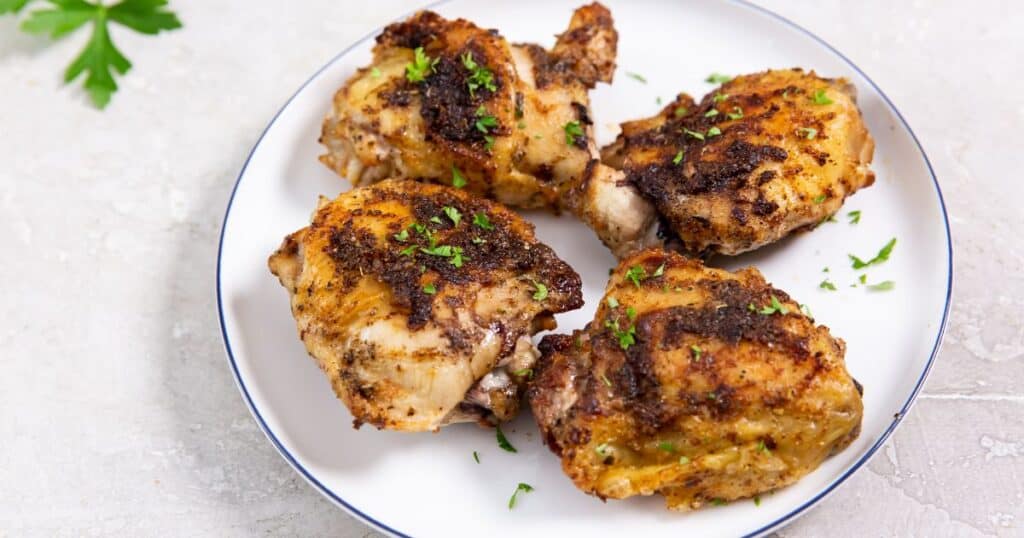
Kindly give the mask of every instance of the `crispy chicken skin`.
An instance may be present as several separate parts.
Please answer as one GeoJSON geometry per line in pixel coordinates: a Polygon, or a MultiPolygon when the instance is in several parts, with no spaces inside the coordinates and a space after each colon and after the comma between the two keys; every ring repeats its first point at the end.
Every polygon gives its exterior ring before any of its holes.
{"type": "Polygon", "coordinates": [[[270,259],[269,267],[289,293],[300,337],[354,417],[355,427],[367,422],[379,428],[410,431],[435,430],[451,422],[474,421],[491,424],[511,419],[518,411],[524,372],[531,367],[537,356],[530,337],[540,330],[555,328],[553,314],[582,306],[580,277],[534,236],[533,226],[500,205],[451,188],[410,181],[390,180],[344,193],[331,202],[323,198],[309,226],[288,236],[270,259]]]}
{"type": "Polygon", "coordinates": [[[849,445],[858,435],[863,411],[860,386],[850,377],[843,362],[845,344],[805,315],[787,294],[770,286],[756,269],[750,268],[733,273],[708,267],[675,253],[647,249],[623,261],[612,276],[594,322],[572,335],[546,335],[540,346],[542,357],[527,395],[548,447],[561,458],[564,471],[581,490],[604,498],[620,499],[636,495],[662,494],[671,510],[688,511],[708,504],[748,497],[790,484],[817,468],[824,459],[849,445]]]}
{"type": "Polygon", "coordinates": [[[772,243],[799,229],[811,228],[838,211],[846,197],[874,182],[874,175],[870,169],[874,145],[855,102],[855,87],[844,79],[826,79],[799,69],[770,71],[734,78],[696,103],[684,93],[653,118],[624,123],[618,140],[603,150],[603,162],[624,171],[646,198],[652,202],[680,241],[682,250],[692,255],[722,254],[735,255],[772,243]]]}
{"type": "Polygon", "coordinates": [[[616,253],[644,245],[656,216],[652,206],[641,197],[621,172],[601,165],[590,118],[588,89],[613,78],[618,37],[609,10],[595,3],[576,9],[569,26],[550,51],[534,44],[509,44],[497,31],[483,29],[464,19],[448,20],[426,10],[405,21],[388,26],[377,39],[372,64],[357,71],[334,96],[333,107],[324,122],[320,141],[328,149],[320,161],[358,187],[390,176],[451,184],[464,177],[466,191],[516,207],[564,209],[579,215],[616,253]],[[422,77],[409,75],[409,66],[416,66],[418,48],[422,48],[422,77]]]}

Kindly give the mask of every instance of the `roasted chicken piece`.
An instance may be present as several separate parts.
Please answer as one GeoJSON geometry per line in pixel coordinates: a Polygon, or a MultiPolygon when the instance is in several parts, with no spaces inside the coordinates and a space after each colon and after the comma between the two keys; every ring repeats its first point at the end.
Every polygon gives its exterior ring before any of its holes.
{"type": "Polygon", "coordinates": [[[799,69],[770,71],[737,77],[709,94],[698,104],[684,93],[653,118],[624,123],[618,140],[603,150],[604,162],[624,171],[631,182],[654,204],[687,253],[694,255],[720,254],[735,255],[769,244],[800,228],[812,228],[838,211],[846,197],[874,182],[874,175],[870,169],[874,145],[855,102],[855,87],[845,79],[826,79],[799,69]]]}
{"type": "Polygon", "coordinates": [[[754,495],[794,483],[858,436],[862,415],[861,387],[849,375],[843,362],[845,344],[809,318],[787,294],[770,286],[756,269],[748,268],[735,273],[704,267],[699,261],[663,251],[645,250],[623,261],[612,276],[594,322],[572,335],[547,335],[542,341],[536,376],[527,395],[548,447],[561,458],[564,471],[581,490],[601,497],[619,499],[637,495],[663,494],[670,509],[684,511],[754,495]]]}
{"type": "Polygon", "coordinates": [[[497,31],[483,29],[464,19],[447,20],[430,11],[422,11],[406,21],[389,25],[377,39],[372,64],[357,71],[334,96],[333,107],[323,124],[321,141],[328,149],[320,161],[356,185],[366,185],[387,177],[411,178],[464,187],[469,192],[522,208],[566,209],[583,218],[613,250],[624,251],[645,243],[656,213],[618,171],[601,165],[590,119],[588,91],[599,81],[610,82],[615,68],[617,36],[609,10],[597,3],[576,9],[569,26],[550,51],[533,44],[510,45],[497,31]]]}
{"type": "Polygon", "coordinates": [[[288,290],[300,337],[354,417],[355,427],[367,422],[379,428],[410,431],[435,430],[452,422],[473,421],[490,424],[511,419],[519,408],[521,387],[537,355],[530,336],[555,326],[553,314],[582,306],[580,277],[534,236],[533,226],[500,205],[451,188],[408,181],[390,180],[344,193],[331,202],[323,198],[309,226],[289,235],[268,262],[271,270],[288,290]]]}

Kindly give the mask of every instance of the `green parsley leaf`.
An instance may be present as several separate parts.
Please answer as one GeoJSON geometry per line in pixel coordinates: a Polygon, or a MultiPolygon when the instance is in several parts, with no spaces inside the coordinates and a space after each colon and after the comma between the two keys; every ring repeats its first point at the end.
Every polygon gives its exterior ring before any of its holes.
{"type": "Polygon", "coordinates": [[[642,266],[636,265],[638,266],[633,266],[628,270],[626,274],[626,278],[633,282],[637,288],[640,288],[640,282],[646,278],[646,272],[642,266]]]}
{"type": "Polygon", "coordinates": [[[698,361],[700,360],[702,353],[702,348],[696,345],[690,345],[690,349],[693,355],[693,360],[698,361]]]}
{"type": "MultiPolygon", "coordinates": [[[[90,3],[83,0],[50,0],[50,8],[33,10],[20,26],[24,31],[36,34],[48,34],[55,39],[66,35],[91,22],[92,34],[85,47],[66,69],[64,75],[64,82],[68,84],[86,72],[84,87],[96,107],[104,109],[118,88],[112,72],[124,75],[133,65],[118,49],[112,41],[108,23],[113,22],[141,33],[151,35],[167,30],[173,30],[181,27],[181,23],[174,13],[166,10],[167,0],[125,0],[112,6],[90,3]]],[[[0,13],[19,12],[29,3],[25,0],[0,0],[0,13]]]]}
{"type": "Polygon", "coordinates": [[[734,77],[717,73],[711,73],[705,80],[705,82],[715,84],[722,84],[730,81],[734,77]]]}
{"type": "Polygon", "coordinates": [[[806,140],[811,140],[815,139],[818,133],[817,129],[811,128],[800,128],[796,131],[801,134],[802,137],[808,139],[806,140]]]}
{"type": "Polygon", "coordinates": [[[828,97],[824,89],[819,89],[814,92],[813,96],[813,100],[815,104],[820,105],[824,105],[833,104],[833,100],[828,97]]]}
{"type": "Polygon", "coordinates": [[[650,278],[654,278],[662,276],[664,273],[665,267],[665,263],[662,263],[652,274],[650,278]]]}
{"type": "Polygon", "coordinates": [[[482,87],[492,92],[496,91],[497,89],[492,72],[485,66],[481,66],[475,62],[472,52],[466,52],[461,58],[464,67],[471,72],[470,76],[467,80],[467,85],[469,89],[471,96],[475,96],[475,91],[482,87]]]}
{"type": "Polygon", "coordinates": [[[703,116],[707,118],[716,116],[720,113],[717,109],[713,108],[709,110],[703,116]]]}
{"type": "Polygon", "coordinates": [[[428,220],[431,222],[437,224],[442,224],[440,217],[435,215],[428,220]]]}
{"type": "Polygon", "coordinates": [[[721,131],[719,127],[715,126],[712,127],[707,130],[707,137],[711,137],[721,135],[721,131]]]}
{"type": "Polygon", "coordinates": [[[819,288],[828,290],[835,291],[837,290],[836,286],[832,282],[827,279],[825,279],[819,284],[819,288]]]}
{"type": "Polygon", "coordinates": [[[674,116],[678,118],[683,116],[687,114],[688,110],[687,108],[683,107],[677,107],[674,111],[674,116]]]}
{"type": "Polygon", "coordinates": [[[647,79],[641,75],[633,72],[626,72],[625,74],[629,77],[634,79],[644,84],[647,84],[647,79]]]}
{"type": "Polygon", "coordinates": [[[548,294],[548,290],[546,286],[542,283],[533,280],[535,291],[532,297],[534,300],[541,301],[547,298],[548,294]]]}
{"type": "Polygon", "coordinates": [[[867,276],[866,272],[865,274],[861,274],[859,278],[859,282],[862,284],[866,284],[867,276]]]}
{"type": "Polygon", "coordinates": [[[861,216],[861,210],[850,211],[847,215],[849,218],[849,224],[856,224],[860,222],[861,216]]]}
{"type": "Polygon", "coordinates": [[[702,141],[706,139],[705,138],[704,134],[684,128],[683,131],[686,134],[694,138],[702,141]]]}
{"type": "Polygon", "coordinates": [[[485,134],[489,133],[491,129],[498,127],[498,122],[495,116],[489,114],[486,108],[482,105],[474,112],[478,119],[475,121],[475,128],[479,131],[485,134]]]}
{"type": "Polygon", "coordinates": [[[607,300],[606,302],[607,302],[608,307],[613,309],[618,307],[620,305],[619,304],[618,300],[614,297],[609,296],[607,300]]]}
{"type": "Polygon", "coordinates": [[[679,459],[679,464],[681,465],[685,465],[689,464],[691,460],[687,457],[682,455],[679,459]]]}
{"type": "Polygon", "coordinates": [[[743,112],[741,108],[737,106],[733,108],[733,111],[727,114],[728,119],[735,120],[742,119],[744,116],[743,112]]]}
{"type": "Polygon", "coordinates": [[[460,189],[466,186],[467,182],[465,178],[456,167],[452,166],[452,186],[460,189]]]}
{"type": "Polygon", "coordinates": [[[502,449],[508,452],[516,453],[517,451],[515,447],[510,443],[501,430],[500,426],[496,426],[496,438],[498,446],[502,449]]]}
{"type": "Polygon", "coordinates": [[[721,506],[727,504],[727,503],[724,499],[720,498],[714,498],[709,501],[712,505],[717,506],[721,506]]]}
{"type": "Polygon", "coordinates": [[[400,255],[405,256],[413,256],[416,251],[419,248],[415,245],[412,245],[400,251],[400,255]]]}
{"type": "Polygon", "coordinates": [[[398,233],[393,235],[394,239],[399,242],[403,242],[407,241],[409,236],[408,229],[404,229],[398,233]]]}
{"type": "Polygon", "coordinates": [[[478,245],[486,243],[487,242],[483,239],[479,237],[474,237],[472,240],[473,243],[478,245]]]}
{"type": "Polygon", "coordinates": [[[813,203],[815,204],[819,204],[823,203],[826,199],[828,197],[824,194],[820,194],[822,195],[817,196],[813,199],[813,203]]]}
{"type": "Polygon", "coordinates": [[[424,51],[423,47],[417,47],[414,51],[414,60],[406,65],[406,77],[409,82],[416,83],[422,82],[433,70],[440,58],[431,59],[424,51]]]}
{"type": "Polygon", "coordinates": [[[627,316],[632,322],[633,319],[634,321],[637,316],[637,312],[635,308],[631,306],[630,306],[626,308],[626,312],[627,316]]]}
{"type": "Polygon", "coordinates": [[[673,443],[667,441],[663,441],[658,444],[657,449],[670,453],[675,451],[675,447],[673,443]]]}
{"type": "Polygon", "coordinates": [[[753,498],[753,503],[754,501],[755,506],[760,506],[761,502],[761,498],[759,495],[755,495],[753,498]]]}
{"type": "Polygon", "coordinates": [[[451,257],[453,252],[453,248],[448,245],[439,245],[441,246],[425,247],[421,247],[420,250],[421,252],[432,255],[442,257],[451,257]]]}
{"type": "Polygon", "coordinates": [[[713,102],[718,103],[728,99],[729,95],[729,94],[716,93],[713,97],[713,102]]]}
{"type": "Polygon", "coordinates": [[[757,451],[763,452],[767,454],[770,454],[770,450],[767,446],[764,440],[759,440],[757,447],[757,451]]]}
{"type": "Polygon", "coordinates": [[[777,313],[784,315],[789,314],[789,309],[779,301],[775,295],[771,295],[771,302],[770,306],[762,307],[759,313],[763,315],[771,315],[777,313]]]}
{"type": "Polygon", "coordinates": [[[523,483],[519,483],[515,491],[512,495],[509,501],[508,506],[510,510],[514,507],[517,501],[517,495],[521,492],[526,493],[534,491],[533,487],[527,484],[523,483]]]}
{"type": "Polygon", "coordinates": [[[484,147],[486,151],[490,152],[493,148],[495,141],[495,137],[488,135],[484,136],[485,143],[484,147]]]}
{"type": "Polygon", "coordinates": [[[525,368],[513,372],[514,375],[518,377],[524,377],[533,378],[533,368],[525,368]]]}
{"type": "Polygon", "coordinates": [[[829,266],[828,268],[827,266],[823,268],[822,271],[823,272],[827,273],[830,272],[829,266]]]}
{"type": "Polygon", "coordinates": [[[449,261],[450,264],[457,268],[461,268],[464,263],[464,259],[469,259],[469,257],[463,255],[463,249],[460,247],[452,247],[452,255],[449,261]]]}
{"type": "Polygon", "coordinates": [[[381,72],[379,68],[375,67],[373,67],[370,72],[372,78],[380,78],[381,74],[381,72]]]}
{"type": "Polygon", "coordinates": [[[571,145],[575,145],[578,140],[582,139],[585,135],[584,131],[579,121],[571,121],[567,123],[563,127],[566,137],[566,144],[571,145]]]}
{"type": "Polygon", "coordinates": [[[429,283],[425,285],[424,285],[422,289],[423,292],[428,295],[432,295],[436,294],[436,287],[434,283],[429,283]]]}
{"type": "Polygon", "coordinates": [[[605,320],[605,327],[611,330],[613,334],[619,341],[620,347],[624,350],[628,349],[631,345],[635,344],[635,325],[631,325],[628,329],[624,330],[620,329],[618,321],[605,320]]]}
{"type": "Polygon", "coordinates": [[[480,459],[478,454],[477,451],[473,451],[472,455],[477,464],[480,464],[480,459]]]}
{"type": "Polygon", "coordinates": [[[486,213],[479,212],[474,214],[473,224],[485,230],[493,230],[494,226],[489,219],[486,213]]]}
{"type": "Polygon", "coordinates": [[[852,263],[852,268],[859,269],[872,265],[876,265],[887,261],[896,243],[896,238],[894,237],[884,246],[882,248],[875,257],[866,262],[854,255],[850,254],[848,256],[852,263]]]}
{"type": "Polygon", "coordinates": [[[876,284],[868,285],[868,289],[875,291],[888,291],[894,289],[895,285],[894,281],[888,280],[876,284]]]}
{"type": "Polygon", "coordinates": [[[684,151],[683,150],[679,150],[678,152],[672,160],[673,164],[677,165],[681,163],[683,159],[684,155],[684,151]]]}
{"type": "Polygon", "coordinates": [[[450,206],[446,206],[441,209],[445,214],[454,224],[456,226],[461,222],[462,216],[458,209],[454,207],[450,206]]]}

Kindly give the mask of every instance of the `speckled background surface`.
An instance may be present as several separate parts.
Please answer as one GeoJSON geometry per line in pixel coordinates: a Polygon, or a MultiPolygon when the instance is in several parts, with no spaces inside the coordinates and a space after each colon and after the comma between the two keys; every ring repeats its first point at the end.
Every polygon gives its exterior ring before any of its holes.
{"type": "MultiPolygon", "coordinates": [[[[272,115],[307,76],[350,42],[419,4],[415,1],[271,1],[173,0],[187,27],[155,39],[115,34],[135,66],[107,112],[89,107],[78,89],[60,86],[59,74],[86,37],[80,33],[56,45],[17,32],[13,18],[0,18],[0,232],[7,244],[0,265],[0,536],[124,535],[129,536],[369,535],[373,532],[320,497],[285,464],[255,425],[237,392],[222,353],[213,286],[217,235],[231,186],[249,150],[272,115]]],[[[921,397],[903,425],[875,459],[820,506],[778,534],[782,536],[1011,536],[1024,534],[1024,221],[1020,210],[1024,107],[1024,7],[1011,0],[864,2],[764,0],[760,3],[800,23],[841,49],[887,92],[915,129],[934,164],[949,205],[956,246],[956,299],[944,348],[921,397]]]]}

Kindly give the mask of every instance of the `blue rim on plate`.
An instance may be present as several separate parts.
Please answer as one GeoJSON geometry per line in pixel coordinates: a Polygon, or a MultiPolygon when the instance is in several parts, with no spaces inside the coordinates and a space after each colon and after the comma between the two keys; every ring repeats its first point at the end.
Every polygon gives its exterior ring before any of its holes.
{"type": "MultiPolygon", "coordinates": [[[[744,0],[728,0],[734,3],[775,19],[813,39],[835,55],[861,76],[879,95],[910,135],[926,165],[934,186],[943,218],[947,244],[948,274],[945,303],[939,329],[928,361],[912,392],[889,426],[863,456],[838,478],[813,497],[785,515],[747,535],[752,537],[765,534],[786,524],[828,496],[871,458],[899,425],[916,399],[934,364],[946,329],[952,298],[953,274],[953,253],[949,220],[942,192],[932,166],[918,138],[897,108],[888,97],[866,73],[826,41],[783,16],[744,0]]],[[[306,480],[322,494],[375,529],[397,536],[410,536],[375,519],[347,502],[324,485],[296,460],[271,430],[256,407],[240,375],[225,325],[221,289],[221,265],[225,230],[237,190],[252,158],[266,134],[299,93],[319,75],[336,61],[378,34],[383,28],[377,28],[345,49],[330,60],[303,83],[271,120],[260,136],[246,160],[233,187],[222,224],[218,247],[216,282],[218,315],[226,353],[236,382],[246,403],[261,429],[285,460],[306,480]]],[[[439,0],[417,9],[430,9],[451,0],[439,0]]]]}

